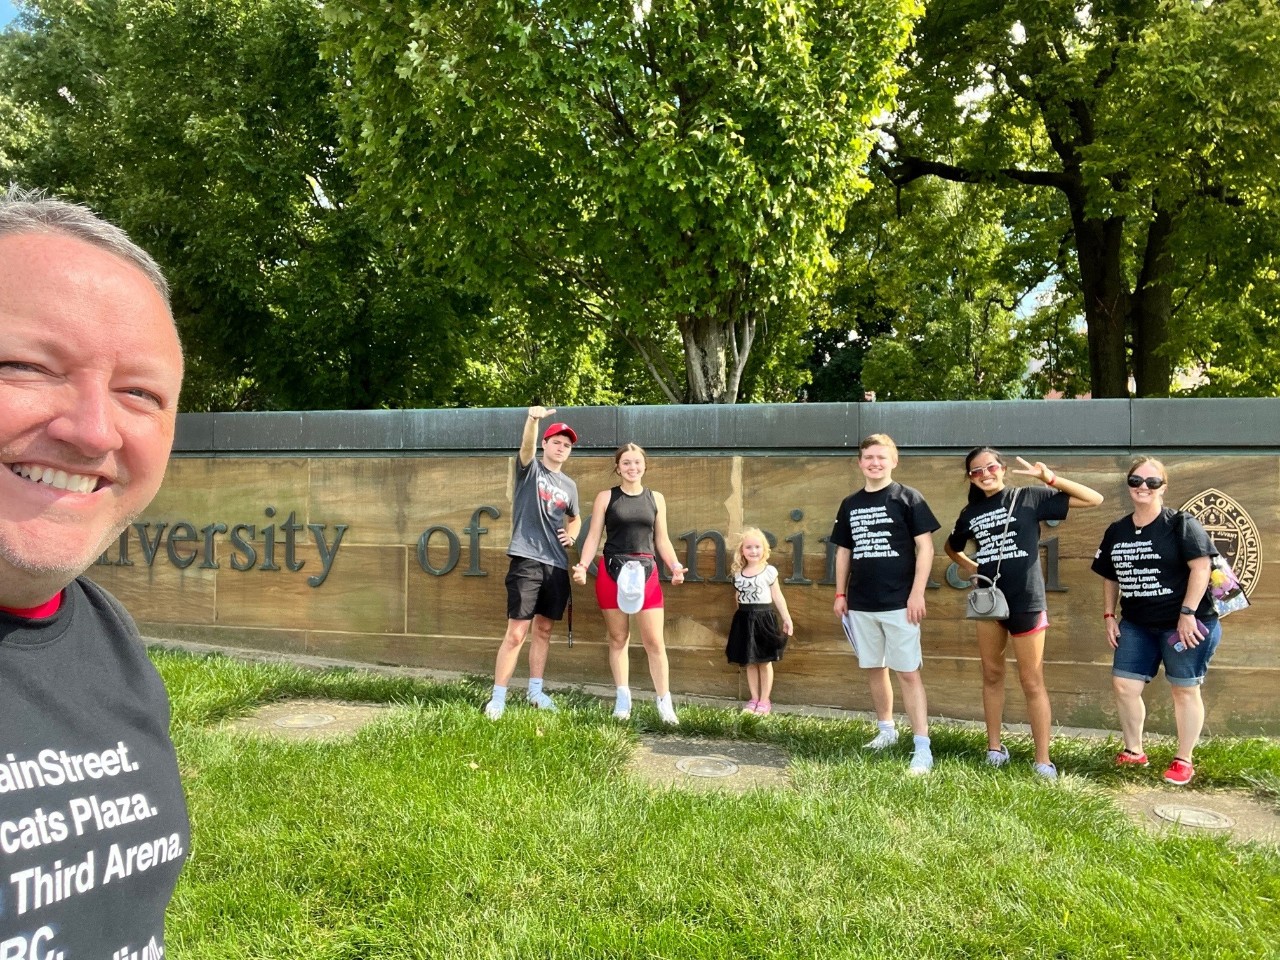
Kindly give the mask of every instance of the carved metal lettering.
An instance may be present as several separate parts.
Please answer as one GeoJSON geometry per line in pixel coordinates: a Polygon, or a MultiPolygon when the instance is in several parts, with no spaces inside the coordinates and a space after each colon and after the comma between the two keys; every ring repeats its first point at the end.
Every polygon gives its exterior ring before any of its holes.
{"type": "Polygon", "coordinates": [[[726,557],[726,544],[723,536],[715,531],[706,531],[699,534],[695,529],[681,534],[677,537],[686,543],[686,554],[685,565],[687,569],[684,578],[686,583],[703,582],[703,578],[698,575],[698,547],[703,540],[710,540],[715,547],[716,572],[714,576],[709,578],[710,582],[727,583],[730,579],[727,574],[726,557]]]}
{"type": "Polygon", "coordinates": [[[198,551],[193,550],[188,554],[179,552],[176,545],[196,541],[198,537],[194,526],[185,522],[177,522],[171,527],[166,543],[166,550],[171,564],[180,569],[184,569],[190,566],[195,561],[198,551]]]}
{"type": "Polygon", "coordinates": [[[433,525],[425,530],[417,542],[417,554],[420,567],[427,573],[437,577],[446,575],[454,569],[459,561],[461,545],[458,536],[449,528],[442,525],[433,525]],[[445,565],[438,568],[431,564],[429,554],[430,540],[435,533],[443,533],[449,548],[445,565]]]}
{"type": "Polygon", "coordinates": [[[480,525],[481,517],[486,515],[495,520],[501,516],[500,510],[496,507],[489,505],[482,505],[473,512],[469,524],[463,531],[469,537],[469,566],[463,575],[470,577],[484,577],[489,574],[479,567],[480,559],[479,541],[482,534],[488,533],[488,528],[480,525]]]}

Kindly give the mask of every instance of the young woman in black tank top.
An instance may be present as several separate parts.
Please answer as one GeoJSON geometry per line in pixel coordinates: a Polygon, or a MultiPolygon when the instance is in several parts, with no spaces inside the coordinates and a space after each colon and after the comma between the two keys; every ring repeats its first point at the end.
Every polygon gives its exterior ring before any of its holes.
{"type": "Polygon", "coordinates": [[[669,688],[669,668],[664,639],[664,611],[654,555],[659,556],[672,572],[672,585],[682,584],[685,568],[681,566],[668,534],[665,501],[661,494],[642,485],[646,459],[641,447],[628,442],[615,453],[615,470],[622,483],[597,495],[593,505],[589,531],[581,547],[580,562],[572,568],[573,581],[583,585],[603,535],[607,537],[597,572],[596,591],[609,638],[609,664],[617,690],[614,717],[628,719],[631,709],[628,648],[630,633],[628,615],[619,609],[616,582],[610,568],[626,557],[638,558],[649,571],[642,608],[635,615],[648,660],[661,720],[670,726],[678,723],[669,688]]]}

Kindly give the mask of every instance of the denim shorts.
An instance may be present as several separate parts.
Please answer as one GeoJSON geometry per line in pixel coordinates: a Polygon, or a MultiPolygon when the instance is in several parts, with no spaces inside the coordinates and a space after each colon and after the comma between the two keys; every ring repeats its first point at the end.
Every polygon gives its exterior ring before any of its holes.
{"type": "MultiPolygon", "coordinates": [[[[1197,686],[1204,682],[1208,666],[1220,642],[1221,628],[1219,620],[1215,618],[1204,624],[1208,629],[1208,635],[1197,645],[1178,652],[1168,641],[1171,634],[1171,629],[1146,627],[1123,619],[1119,624],[1119,644],[1113,655],[1113,676],[1150,682],[1163,662],[1167,681],[1174,686],[1197,686]]],[[[1175,644],[1178,638],[1173,634],[1175,644]]]]}

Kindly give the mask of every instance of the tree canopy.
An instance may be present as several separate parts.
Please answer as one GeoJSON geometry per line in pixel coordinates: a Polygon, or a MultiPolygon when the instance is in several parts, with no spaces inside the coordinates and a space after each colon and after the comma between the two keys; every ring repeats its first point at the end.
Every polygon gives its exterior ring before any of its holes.
{"type": "Polygon", "coordinates": [[[1079,0],[940,0],[922,20],[879,160],[888,178],[901,188],[927,177],[1004,187],[1009,209],[1034,193],[1055,192],[1056,210],[1043,206],[1073,257],[1056,280],[1087,323],[1090,382],[1094,396],[1126,396],[1130,374],[1139,395],[1167,395],[1177,368],[1194,365],[1225,390],[1246,381],[1264,391],[1279,371],[1253,349],[1274,339],[1275,259],[1277,228],[1276,157],[1280,155],[1280,103],[1274,83],[1280,69],[1280,17],[1272,0],[1130,0],[1086,3],[1079,0]]]}
{"type": "Polygon", "coordinates": [[[347,108],[359,129],[352,147],[367,192],[426,233],[455,276],[550,323],[584,331],[595,326],[631,347],[670,401],[733,402],[756,339],[767,325],[771,342],[799,335],[803,310],[829,265],[829,236],[865,183],[870,120],[892,101],[894,60],[908,39],[913,0],[809,0],[781,5],[768,0],[680,0],[604,5],[578,0],[448,0],[424,8],[408,0],[376,4],[336,3],[327,8],[341,28],[334,55],[351,58],[353,83],[347,108]]]}
{"type": "Polygon", "coordinates": [[[354,182],[337,155],[340,122],[333,98],[335,73],[318,55],[324,27],[310,0],[117,0],[111,4],[40,0],[25,7],[20,25],[0,39],[0,87],[10,93],[0,104],[0,173],[86,203],[121,224],[160,261],[172,283],[176,318],[187,348],[190,374],[183,398],[184,409],[368,407],[447,404],[455,386],[453,379],[422,374],[461,366],[461,322],[475,307],[421,266],[412,232],[371,216],[357,199],[354,182]]]}
{"type": "Polygon", "coordinates": [[[123,226],[165,266],[190,364],[183,409],[226,409],[820,400],[987,398],[1048,395],[1280,394],[1280,96],[1280,12],[1273,0],[934,0],[924,13],[916,1],[645,0],[608,6],[581,0],[332,0],[26,0],[18,22],[0,35],[0,176],[86,202],[123,226]]]}

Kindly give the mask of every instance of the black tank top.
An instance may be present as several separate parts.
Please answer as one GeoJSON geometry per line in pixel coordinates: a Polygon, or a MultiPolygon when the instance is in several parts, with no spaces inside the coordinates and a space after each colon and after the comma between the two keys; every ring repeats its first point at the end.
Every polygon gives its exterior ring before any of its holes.
{"type": "Polygon", "coordinates": [[[610,500],[605,515],[606,541],[603,552],[606,557],[622,554],[655,554],[654,537],[657,515],[657,507],[652,491],[646,488],[636,495],[625,494],[618,485],[610,490],[610,500]]]}

